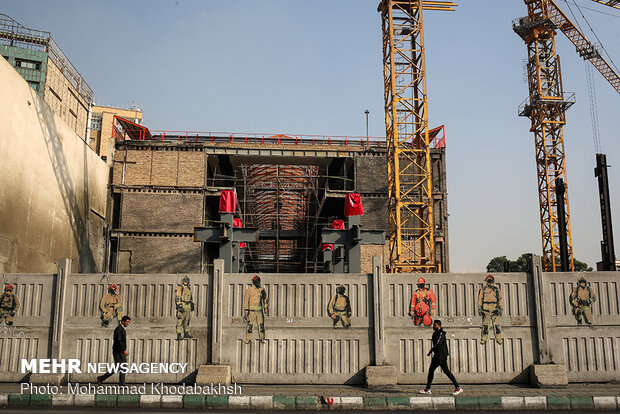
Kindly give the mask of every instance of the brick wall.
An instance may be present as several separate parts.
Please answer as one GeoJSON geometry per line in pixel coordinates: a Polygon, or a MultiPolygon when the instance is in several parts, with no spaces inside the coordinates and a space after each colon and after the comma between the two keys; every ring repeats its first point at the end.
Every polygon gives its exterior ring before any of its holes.
{"type": "MultiPolygon", "coordinates": [[[[155,237],[125,236],[120,239],[119,252],[131,252],[125,256],[129,262],[127,267],[131,273],[200,273],[201,254],[200,249],[201,243],[194,242],[192,237],[171,237],[159,236],[155,237]]],[[[120,268],[124,268],[126,264],[121,264],[120,268]]]]}
{"type": "Polygon", "coordinates": [[[205,161],[205,153],[200,151],[166,148],[154,150],[149,148],[129,149],[120,149],[115,152],[114,159],[114,171],[113,175],[114,185],[139,185],[197,187],[204,187],[205,161]],[[123,181],[123,164],[125,164],[125,172],[123,181]]]}
{"type": "Polygon", "coordinates": [[[196,192],[172,192],[148,191],[123,191],[121,211],[121,230],[126,231],[157,232],[182,232],[192,233],[194,226],[202,226],[203,208],[203,194],[196,192]]]}
{"type": "Polygon", "coordinates": [[[370,230],[372,229],[383,230],[388,230],[388,202],[387,197],[371,197],[367,196],[363,198],[363,202],[364,214],[361,219],[362,228],[370,230]]]}
{"type": "Polygon", "coordinates": [[[387,163],[385,153],[359,155],[355,157],[356,185],[356,190],[361,193],[382,193],[387,194],[387,163]]]}

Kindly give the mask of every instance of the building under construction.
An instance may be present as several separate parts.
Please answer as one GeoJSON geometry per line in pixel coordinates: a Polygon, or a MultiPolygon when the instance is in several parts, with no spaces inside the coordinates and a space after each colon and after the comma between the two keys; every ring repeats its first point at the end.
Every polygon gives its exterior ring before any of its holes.
{"type": "MultiPolygon", "coordinates": [[[[361,218],[362,229],[388,230],[387,162],[385,141],[363,137],[293,136],[276,135],[155,132],[117,116],[115,129],[116,149],[113,162],[111,232],[109,247],[109,271],[124,273],[153,273],[208,272],[218,254],[217,246],[194,241],[194,227],[213,225],[219,222],[220,193],[224,190],[235,190],[238,202],[235,215],[245,227],[252,227],[270,235],[269,239],[249,244],[244,251],[244,272],[323,272],[320,229],[330,226],[335,219],[343,219],[345,195],[353,192],[361,195],[365,214],[361,218]]],[[[434,234],[437,261],[442,272],[449,272],[444,128],[440,127],[430,131],[432,145],[434,234]]],[[[372,255],[382,255],[386,264],[388,259],[387,245],[362,245],[362,272],[370,271],[372,255]]]]}

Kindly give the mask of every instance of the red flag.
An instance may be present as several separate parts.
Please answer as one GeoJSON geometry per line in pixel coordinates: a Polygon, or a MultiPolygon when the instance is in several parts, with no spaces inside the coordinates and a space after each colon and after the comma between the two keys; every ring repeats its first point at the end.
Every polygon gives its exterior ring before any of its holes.
{"type": "MultiPolygon", "coordinates": [[[[234,218],[233,221],[233,227],[239,228],[243,227],[242,220],[238,218],[234,218]]],[[[247,243],[245,242],[240,242],[239,244],[239,248],[245,248],[247,247],[247,243]]]]}
{"type": "Polygon", "coordinates": [[[364,214],[361,197],[360,193],[348,193],[345,199],[344,213],[346,217],[353,216],[362,215],[364,214]]]}
{"type": "Polygon", "coordinates": [[[223,190],[221,193],[219,211],[221,213],[234,213],[236,210],[236,192],[229,190],[223,190]]]}

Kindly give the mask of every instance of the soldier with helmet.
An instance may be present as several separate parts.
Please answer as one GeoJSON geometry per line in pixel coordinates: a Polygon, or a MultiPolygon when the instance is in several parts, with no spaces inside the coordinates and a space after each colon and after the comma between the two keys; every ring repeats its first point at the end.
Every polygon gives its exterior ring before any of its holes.
{"type": "Polygon", "coordinates": [[[494,329],[496,342],[501,345],[503,341],[501,327],[499,319],[503,314],[503,301],[501,292],[498,287],[494,284],[494,277],[490,274],[485,277],[486,285],[479,290],[478,301],[478,312],[481,317],[482,315],[482,328],[481,345],[488,341],[489,326],[490,324],[494,329]]]}
{"type": "Polygon", "coordinates": [[[11,284],[7,284],[0,298],[0,324],[4,323],[8,326],[12,326],[14,322],[14,317],[20,305],[20,302],[16,295],[13,292],[15,287],[11,284]]]}
{"type": "Polygon", "coordinates": [[[190,284],[190,278],[186,275],[182,280],[182,284],[176,286],[175,299],[177,322],[176,333],[177,331],[177,340],[179,341],[185,338],[190,339],[194,337],[189,333],[189,327],[191,318],[191,314],[195,308],[195,304],[193,300],[190,284]]]}
{"type": "Polygon", "coordinates": [[[417,284],[418,289],[413,294],[410,307],[409,316],[413,318],[415,326],[423,323],[426,326],[431,326],[435,308],[436,308],[436,297],[433,291],[427,287],[425,279],[420,277],[417,284]]]}
{"type": "Polygon", "coordinates": [[[346,290],[344,285],[339,285],[336,289],[336,294],[330,301],[328,305],[328,314],[333,320],[333,327],[337,327],[336,326],[340,320],[344,328],[350,328],[351,324],[350,318],[351,316],[351,307],[349,298],[345,293],[346,290]]]}
{"type": "Polygon", "coordinates": [[[244,319],[247,323],[246,344],[250,342],[252,338],[254,324],[258,325],[259,333],[259,338],[261,342],[265,343],[265,335],[264,316],[268,314],[268,305],[267,294],[265,290],[261,285],[261,278],[256,274],[252,279],[252,286],[246,290],[244,298],[244,319]]]}
{"type": "Polygon", "coordinates": [[[582,324],[582,316],[588,325],[592,325],[592,315],[591,306],[596,300],[596,296],[592,291],[589,285],[584,277],[580,277],[578,281],[578,285],[572,292],[570,296],[570,300],[573,307],[573,312],[578,324],[582,324]]]}
{"type": "Polygon", "coordinates": [[[100,302],[101,318],[101,325],[106,328],[112,320],[116,317],[118,319],[119,323],[124,315],[124,311],[122,305],[122,301],[121,297],[117,293],[118,288],[116,284],[108,285],[108,293],[104,295],[100,302]]]}

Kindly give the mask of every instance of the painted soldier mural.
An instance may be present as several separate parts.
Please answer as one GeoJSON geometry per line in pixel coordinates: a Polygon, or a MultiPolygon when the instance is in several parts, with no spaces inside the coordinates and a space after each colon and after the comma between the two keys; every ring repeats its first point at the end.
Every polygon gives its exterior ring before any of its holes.
{"type": "Polygon", "coordinates": [[[336,294],[330,301],[328,305],[328,315],[333,319],[333,327],[335,328],[340,321],[344,328],[351,328],[351,307],[349,298],[345,293],[346,289],[343,285],[339,285],[336,289],[336,294]]]}
{"type": "Polygon", "coordinates": [[[122,305],[122,298],[117,293],[118,288],[116,284],[108,285],[108,292],[101,300],[99,305],[101,312],[101,326],[107,327],[112,320],[116,317],[119,323],[124,315],[124,311],[122,305]]]}
{"type": "Polygon", "coordinates": [[[243,317],[247,324],[247,330],[245,344],[249,343],[252,340],[254,324],[258,326],[259,334],[259,338],[261,342],[265,343],[265,330],[264,319],[265,315],[268,315],[268,303],[267,294],[263,287],[261,287],[261,278],[256,274],[252,279],[252,286],[246,290],[244,298],[244,317],[243,317]]]}
{"type": "Polygon", "coordinates": [[[16,313],[20,306],[20,301],[14,293],[14,286],[11,284],[7,284],[0,298],[0,324],[4,323],[8,326],[12,326],[14,322],[14,317],[16,313]]]}
{"type": "Polygon", "coordinates": [[[592,325],[592,313],[591,309],[592,305],[596,300],[596,296],[592,291],[589,285],[584,277],[580,277],[577,286],[572,292],[570,296],[570,300],[573,307],[573,313],[578,324],[582,324],[582,319],[585,319],[585,321],[588,325],[592,325]]]}
{"type": "Polygon", "coordinates": [[[177,335],[177,340],[179,341],[185,338],[189,339],[194,337],[189,332],[189,327],[191,318],[191,314],[195,308],[195,304],[193,300],[190,284],[190,278],[186,275],[182,280],[182,284],[176,286],[175,299],[177,323],[176,329],[177,335]]]}
{"type": "Polygon", "coordinates": [[[501,292],[498,287],[494,284],[494,277],[490,274],[485,277],[486,285],[479,290],[478,301],[478,312],[481,317],[482,315],[482,327],[481,344],[485,344],[488,340],[489,324],[494,330],[496,342],[501,345],[503,341],[500,322],[500,318],[503,314],[503,302],[501,292]]]}
{"type": "Polygon", "coordinates": [[[414,293],[412,297],[410,308],[408,315],[412,317],[416,326],[423,324],[425,326],[431,326],[434,313],[436,306],[436,297],[433,291],[427,287],[425,279],[420,277],[417,284],[418,289],[414,293]]]}

